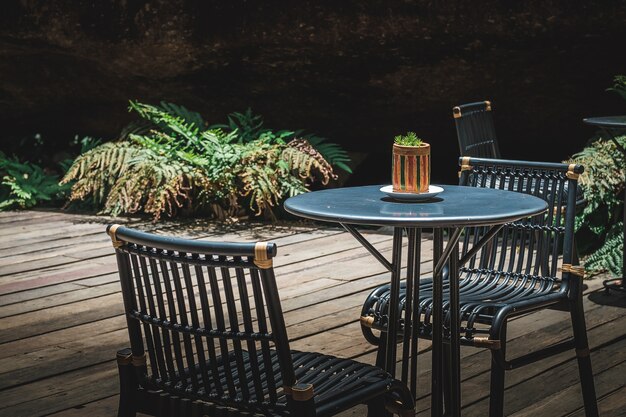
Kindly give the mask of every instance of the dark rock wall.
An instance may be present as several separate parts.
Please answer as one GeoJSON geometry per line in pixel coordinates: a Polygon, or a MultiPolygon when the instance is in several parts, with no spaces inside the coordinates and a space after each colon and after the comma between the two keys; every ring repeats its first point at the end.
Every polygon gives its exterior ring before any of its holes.
{"type": "Polygon", "coordinates": [[[433,182],[456,182],[458,150],[451,108],[457,104],[487,99],[493,102],[495,121],[503,156],[514,159],[561,160],[581,149],[594,131],[582,124],[582,117],[626,113],[626,102],[606,91],[616,74],[626,74],[626,2],[609,0],[537,0],[533,1],[493,0],[317,1],[117,0],[113,1],[61,0],[6,0],[0,18],[0,114],[2,149],[14,153],[22,136],[39,132],[50,149],[62,149],[75,134],[112,138],[133,116],[126,111],[128,98],[147,102],[172,101],[201,112],[209,122],[224,121],[227,113],[251,108],[264,116],[270,128],[304,128],[344,145],[360,162],[348,184],[388,182],[392,136],[412,129],[433,145],[433,182]]]}

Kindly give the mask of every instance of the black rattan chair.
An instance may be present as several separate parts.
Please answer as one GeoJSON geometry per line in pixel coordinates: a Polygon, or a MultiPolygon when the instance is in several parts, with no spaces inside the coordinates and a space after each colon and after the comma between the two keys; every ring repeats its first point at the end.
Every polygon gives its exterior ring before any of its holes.
{"type": "Polygon", "coordinates": [[[466,156],[486,158],[501,158],[494,125],[490,100],[460,105],[453,108],[453,114],[456,127],[458,143],[461,156],[466,156]]]}
{"type": "Polygon", "coordinates": [[[118,417],[135,416],[136,412],[165,417],[214,415],[329,416],[363,403],[368,403],[370,415],[384,415],[388,409],[403,416],[414,416],[414,402],[406,386],[378,367],[318,353],[290,351],[272,264],[277,245],[270,243],[226,243],[187,240],[155,235],[112,224],[107,229],[115,247],[131,347],[120,351],[117,356],[120,380],[120,399],[118,417]]]}
{"type": "MultiPolygon", "coordinates": [[[[500,159],[501,155],[495,130],[492,108],[492,103],[489,101],[483,101],[460,105],[453,107],[453,113],[457,134],[460,156],[465,156],[483,158],[489,158],[500,159]]],[[[578,210],[582,210],[586,204],[583,191],[578,182],[576,185],[576,205],[578,210]]],[[[575,256],[577,260],[576,252],[575,256]]]]}
{"type": "MultiPolygon", "coordinates": [[[[564,351],[573,350],[577,356],[584,401],[587,416],[597,416],[597,406],[582,301],[582,267],[572,265],[575,209],[575,196],[564,192],[566,184],[575,188],[579,174],[584,170],[581,165],[473,158],[465,157],[459,159],[461,166],[460,184],[465,186],[498,188],[535,195],[546,199],[550,208],[546,214],[505,225],[490,243],[484,246],[460,268],[460,334],[451,336],[460,338],[461,344],[492,349],[491,375],[490,417],[503,416],[504,384],[505,370],[511,370],[564,351]],[[547,308],[570,311],[573,333],[571,339],[511,360],[505,357],[507,325],[510,318],[547,308]]],[[[364,335],[368,341],[379,346],[379,355],[384,345],[371,329],[380,330],[385,338],[388,320],[389,286],[384,284],[373,291],[363,305],[361,322],[364,335]]],[[[419,317],[417,333],[424,338],[431,338],[432,279],[421,278],[419,288],[419,303],[413,317],[419,317]]],[[[485,234],[488,228],[467,228],[461,241],[461,258],[485,234]]],[[[401,289],[400,308],[404,309],[405,289],[401,289]]],[[[444,317],[450,318],[444,302],[444,317]]],[[[404,332],[404,321],[402,317],[399,328],[404,332]]]]}

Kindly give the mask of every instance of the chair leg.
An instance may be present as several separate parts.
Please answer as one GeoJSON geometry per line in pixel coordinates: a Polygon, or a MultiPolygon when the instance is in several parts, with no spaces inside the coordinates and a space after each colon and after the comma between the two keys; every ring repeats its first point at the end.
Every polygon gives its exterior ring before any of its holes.
{"type": "Polygon", "coordinates": [[[451,400],[450,396],[451,388],[451,368],[450,364],[451,350],[451,346],[447,343],[443,343],[443,386],[444,412],[444,416],[449,416],[451,408],[451,400]]]}
{"type": "Polygon", "coordinates": [[[376,362],[376,366],[385,369],[386,352],[387,340],[387,332],[381,332],[379,339],[379,342],[377,351],[376,362]]]}
{"type": "Polygon", "coordinates": [[[313,385],[301,383],[303,384],[297,384],[291,387],[292,393],[287,395],[287,401],[288,407],[292,415],[302,417],[316,417],[316,411],[315,407],[313,385]]]}
{"type": "Polygon", "coordinates": [[[367,403],[367,417],[391,417],[392,414],[387,411],[384,399],[385,398],[377,397],[367,403]]]}
{"type": "Polygon", "coordinates": [[[571,304],[571,315],[575,345],[582,391],[586,417],[598,417],[597,401],[591,363],[584,313],[582,304],[582,300],[579,298],[571,304]]]}
{"type": "Polygon", "coordinates": [[[117,358],[119,378],[120,388],[120,394],[118,410],[118,417],[135,417],[137,408],[136,397],[136,392],[138,387],[131,362],[132,353],[130,349],[123,349],[117,352],[117,358]]]}
{"type": "Polygon", "coordinates": [[[500,349],[491,351],[492,356],[491,367],[490,392],[489,417],[502,417],[504,414],[504,396],[505,374],[505,358],[506,336],[506,322],[501,330],[499,339],[501,345],[500,349]]]}
{"type": "MultiPolygon", "coordinates": [[[[380,398],[376,398],[371,401],[367,403],[367,417],[389,417],[393,414],[389,413],[386,408],[384,399],[380,398]]],[[[377,350],[376,361],[376,366],[380,367],[384,369],[385,367],[386,352],[387,336],[387,332],[381,332],[379,338],[379,342],[377,350]]]]}
{"type": "Polygon", "coordinates": [[[395,414],[401,417],[415,417],[415,402],[412,394],[406,385],[398,380],[394,380],[391,384],[390,389],[391,390],[381,402],[385,405],[382,409],[368,409],[368,417],[391,416],[391,414],[395,414]]]}

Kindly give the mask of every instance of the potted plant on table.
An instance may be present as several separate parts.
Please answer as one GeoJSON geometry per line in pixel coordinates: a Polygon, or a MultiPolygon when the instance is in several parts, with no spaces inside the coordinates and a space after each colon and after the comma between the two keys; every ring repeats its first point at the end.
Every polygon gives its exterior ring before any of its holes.
{"type": "Polygon", "coordinates": [[[408,193],[425,193],[429,191],[430,181],[430,145],[417,136],[415,132],[408,132],[403,135],[399,135],[394,138],[392,166],[392,182],[393,192],[408,193]]]}

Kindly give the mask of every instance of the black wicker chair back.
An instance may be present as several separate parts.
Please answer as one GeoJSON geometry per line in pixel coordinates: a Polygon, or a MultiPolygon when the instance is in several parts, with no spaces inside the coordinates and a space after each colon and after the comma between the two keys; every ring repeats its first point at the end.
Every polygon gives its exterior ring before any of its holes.
{"type": "Polygon", "coordinates": [[[115,225],[106,228],[115,246],[130,340],[130,349],[118,352],[121,383],[120,416],[134,416],[136,411],[161,416],[190,416],[200,412],[197,408],[214,405],[261,414],[305,416],[328,415],[374,399],[384,406],[386,393],[395,393],[394,402],[399,399],[401,413],[412,413],[412,399],[404,387],[379,368],[352,361],[319,354],[290,351],[285,325],[271,259],[276,255],[276,245],[272,243],[229,243],[186,240],[154,235],[115,225]],[[157,392],[156,400],[149,395],[157,392]],[[129,372],[129,363],[135,372],[129,372]]]}
{"type": "Polygon", "coordinates": [[[478,102],[465,104],[453,108],[453,114],[456,127],[460,153],[461,156],[468,156],[486,158],[500,158],[500,152],[496,136],[492,113],[491,104],[489,101],[478,102]]]}
{"type": "MultiPolygon", "coordinates": [[[[492,353],[490,417],[503,416],[504,372],[568,350],[574,350],[577,355],[587,417],[597,416],[596,399],[582,304],[582,283],[583,269],[577,265],[573,253],[576,194],[566,192],[576,187],[578,175],[584,171],[582,165],[461,157],[460,185],[496,188],[535,195],[547,201],[549,207],[546,213],[507,224],[500,230],[489,243],[472,252],[473,247],[490,229],[486,227],[466,228],[462,237],[460,259],[470,258],[460,267],[460,334],[456,335],[464,345],[490,348],[492,353]],[[570,311],[574,338],[511,360],[506,360],[506,329],[509,318],[546,308],[570,311]]],[[[363,304],[361,324],[364,336],[369,342],[379,346],[379,356],[384,346],[371,329],[386,332],[388,320],[389,284],[375,288],[363,304]]],[[[430,338],[432,329],[430,318],[432,314],[432,279],[420,278],[419,301],[412,316],[420,318],[418,333],[420,337],[430,338]]],[[[400,302],[403,310],[406,290],[401,287],[400,302]]],[[[403,332],[404,326],[403,312],[399,327],[403,332]]],[[[451,316],[445,312],[446,321],[451,316]]]]}
{"type": "MultiPolygon", "coordinates": [[[[490,244],[485,246],[477,252],[461,270],[465,283],[473,285],[494,285],[493,291],[503,296],[504,292],[508,293],[507,301],[522,299],[528,295],[536,295],[553,291],[558,287],[567,292],[569,274],[564,274],[565,283],[561,282],[559,270],[561,260],[564,265],[572,265],[572,246],[574,227],[574,212],[567,192],[568,186],[576,186],[576,179],[583,167],[560,164],[538,163],[528,163],[521,164],[510,161],[486,160],[462,158],[468,164],[462,164],[460,183],[467,186],[497,188],[534,195],[548,201],[549,209],[547,213],[509,224],[502,228],[490,244]]],[[[488,228],[473,228],[467,230],[461,241],[463,256],[487,232],[488,228]]]]}

